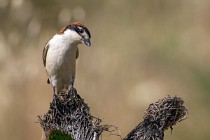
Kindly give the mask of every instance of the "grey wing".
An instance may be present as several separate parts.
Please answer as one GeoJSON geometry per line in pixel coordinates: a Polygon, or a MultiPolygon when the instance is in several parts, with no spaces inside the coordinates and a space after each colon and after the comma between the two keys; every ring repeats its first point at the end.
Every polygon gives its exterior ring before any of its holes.
{"type": "Polygon", "coordinates": [[[49,44],[47,43],[43,50],[43,52],[42,57],[44,66],[46,66],[46,58],[49,47],[49,44]]]}
{"type": "Polygon", "coordinates": [[[79,50],[77,46],[76,55],[76,60],[79,56],[79,50]]]}

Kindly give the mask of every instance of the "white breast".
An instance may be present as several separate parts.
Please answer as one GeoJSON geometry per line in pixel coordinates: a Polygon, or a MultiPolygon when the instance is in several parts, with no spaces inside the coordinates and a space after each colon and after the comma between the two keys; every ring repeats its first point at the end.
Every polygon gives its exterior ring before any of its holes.
{"type": "Polygon", "coordinates": [[[54,88],[58,91],[62,90],[65,86],[69,86],[74,80],[75,76],[76,62],[76,57],[77,43],[75,43],[69,38],[63,35],[56,35],[47,43],[49,43],[49,47],[46,58],[46,70],[49,77],[50,82],[54,88]]]}

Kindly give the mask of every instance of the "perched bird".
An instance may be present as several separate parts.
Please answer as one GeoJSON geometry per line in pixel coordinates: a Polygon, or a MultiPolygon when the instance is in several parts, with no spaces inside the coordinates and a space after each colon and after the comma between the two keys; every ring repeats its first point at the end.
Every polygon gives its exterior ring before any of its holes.
{"type": "Polygon", "coordinates": [[[43,63],[46,69],[46,72],[48,76],[48,82],[52,85],[55,94],[58,94],[61,90],[66,89],[73,87],[74,83],[76,67],[76,59],[78,58],[79,54],[78,45],[83,43],[87,45],[87,46],[91,46],[91,44],[90,40],[91,36],[89,31],[85,26],[78,22],[73,22],[73,23],[67,26],[62,29],[49,40],[44,48],[42,57],[43,59],[43,63]]]}

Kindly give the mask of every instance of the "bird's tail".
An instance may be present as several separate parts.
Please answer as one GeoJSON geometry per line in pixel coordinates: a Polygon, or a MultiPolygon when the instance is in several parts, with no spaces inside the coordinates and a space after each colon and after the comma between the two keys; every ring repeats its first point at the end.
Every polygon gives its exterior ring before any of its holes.
{"type": "Polygon", "coordinates": [[[48,79],[47,78],[47,83],[50,84],[50,80],[48,79]]]}

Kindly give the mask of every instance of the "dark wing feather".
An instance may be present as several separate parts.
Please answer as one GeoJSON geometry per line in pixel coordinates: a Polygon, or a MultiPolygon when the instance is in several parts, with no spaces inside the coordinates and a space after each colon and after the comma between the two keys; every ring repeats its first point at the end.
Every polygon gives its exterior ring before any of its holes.
{"type": "MultiPolygon", "coordinates": [[[[49,44],[47,43],[44,48],[43,51],[42,57],[44,66],[46,66],[46,58],[49,47],[49,44]]],[[[49,85],[50,83],[50,81],[48,77],[47,82],[49,85]]]]}
{"type": "Polygon", "coordinates": [[[79,56],[79,50],[77,46],[76,55],[76,60],[79,56]]]}
{"type": "Polygon", "coordinates": [[[49,47],[49,44],[47,43],[43,50],[43,52],[42,57],[44,66],[46,66],[46,58],[49,47]]]}

